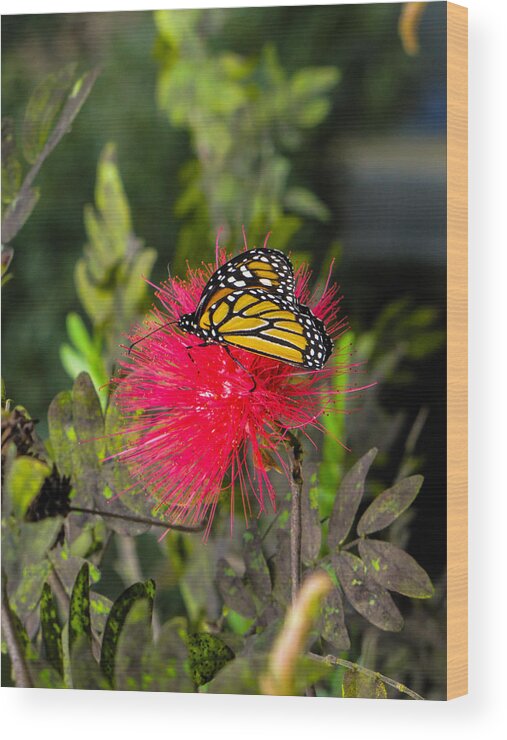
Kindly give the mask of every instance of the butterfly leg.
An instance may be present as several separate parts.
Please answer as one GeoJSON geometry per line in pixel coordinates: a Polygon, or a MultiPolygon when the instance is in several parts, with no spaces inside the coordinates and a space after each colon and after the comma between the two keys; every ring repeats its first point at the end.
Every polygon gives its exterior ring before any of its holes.
{"type": "Polygon", "coordinates": [[[234,357],[228,347],[224,345],[225,350],[231,359],[249,375],[253,383],[252,387],[249,390],[249,392],[253,392],[256,389],[257,385],[256,381],[254,377],[237,358],[234,357]]]}
{"type": "Polygon", "coordinates": [[[188,356],[192,362],[196,365],[198,373],[199,375],[199,368],[192,356],[191,351],[195,349],[209,346],[209,342],[204,342],[197,345],[189,345],[184,347],[187,351],[188,356]]]}

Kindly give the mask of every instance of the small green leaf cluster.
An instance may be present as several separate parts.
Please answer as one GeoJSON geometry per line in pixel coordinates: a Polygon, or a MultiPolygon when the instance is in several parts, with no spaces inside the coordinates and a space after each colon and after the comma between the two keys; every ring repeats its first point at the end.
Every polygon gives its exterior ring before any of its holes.
{"type": "Polygon", "coordinates": [[[76,262],[75,281],[77,293],[92,327],[91,334],[82,318],[76,313],[70,313],[67,318],[67,331],[70,342],[61,345],[60,356],[63,366],[73,379],[82,371],[88,372],[100,394],[104,407],[109,393],[103,388],[107,382],[124,335],[148,308],[148,295],[145,280],[149,277],[157,255],[154,249],[148,248],[134,235],[130,209],[116,161],[116,153],[113,143],[104,147],[98,162],[95,195],[96,206],[86,205],[84,213],[85,227],[88,239],[83,256],[76,262]]]}

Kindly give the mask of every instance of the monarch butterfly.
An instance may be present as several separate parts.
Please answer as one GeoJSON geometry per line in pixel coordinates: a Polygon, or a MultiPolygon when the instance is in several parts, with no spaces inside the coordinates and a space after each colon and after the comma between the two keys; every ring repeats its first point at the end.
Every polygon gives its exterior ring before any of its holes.
{"type": "Polygon", "coordinates": [[[233,258],[216,270],[207,283],[195,311],[181,316],[177,323],[182,330],[200,337],[206,342],[219,342],[291,364],[315,370],[323,368],[333,349],[333,343],[322,321],[316,317],[308,307],[300,303],[294,294],[295,286],[293,266],[286,255],[278,250],[263,247],[251,249],[233,258]]]}

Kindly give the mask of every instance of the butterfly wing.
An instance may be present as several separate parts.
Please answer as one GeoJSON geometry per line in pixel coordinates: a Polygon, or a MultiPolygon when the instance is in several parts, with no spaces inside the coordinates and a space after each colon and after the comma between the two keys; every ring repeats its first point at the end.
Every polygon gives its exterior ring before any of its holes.
{"type": "Polygon", "coordinates": [[[314,370],[322,368],[332,352],[333,344],[321,320],[314,316],[309,308],[300,304],[296,301],[287,301],[276,294],[268,294],[259,289],[247,290],[241,289],[233,292],[215,303],[209,312],[210,330],[211,338],[261,355],[314,370]]]}
{"type": "Polygon", "coordinates": [[[210,316],[210,308],[238,290],[248,290],[255,289],[283,297],[289,302],[294,302],[294,273],[292,265],[287,256],[279,250],[264,248],[255,248],[246,251],[233,258],[216,270],[204,288],[202,295],[195,313],[195,321],[203,331],[208,331],[211,325],[210,316]]]}

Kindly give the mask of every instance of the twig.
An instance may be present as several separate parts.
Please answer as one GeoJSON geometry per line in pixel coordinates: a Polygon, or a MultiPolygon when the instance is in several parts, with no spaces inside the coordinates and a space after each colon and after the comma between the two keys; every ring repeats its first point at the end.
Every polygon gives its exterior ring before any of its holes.
{"type": "Polygon", "coordinates": [[[142,517],[136,517],[128,515],[98,510],[91,509],[84,507],[78,507],[70,506],[69,512],[84,513],[117,519],[134,523],[143,524],[159,527],[172,530],[190,533],[195,533],[203,531],[207,525],[207,521],[205,520],[194,527],[187,526],[168,523],[153,519],[142,517]]]}
{"type": "Polygon", "coordinates": [[[406,686],[384,675],[342,658],[338,658],[332,655],[322,656],[313,653],[309,653],[309,657],[314,660],[319,662],[323,662],[329,665],[336,665],[344,667],[350,670],[355,670],[369,676],[370,678],[377,679],[390,686],[399,692],[407,695],[416,700],[424,700],[424,698],[406,686]]]}
{"type": "Polygon", "coordinates": [[[290,535],[291,579],[291,599],[294,604],[301,585],[302,575],[302,560],[301,555],[302,533],[301,502],[303,484],[302,465],[303,450],[299,441],[295,435],[290,432],[286,432],[287,439],[292,451],[290,484],[291,490],[290,535]]]}
{"type": "Polygon", "coordinates": [[[33,688],[33,684],[26,661],[22,645],[20,645],[12,612],[10,608],[7,591],[7,576],[2,568],[2,605],[1,609],[2,617],[2,627],[11,661],[15,683],[17,687],[24,688],[33,688]]]}

